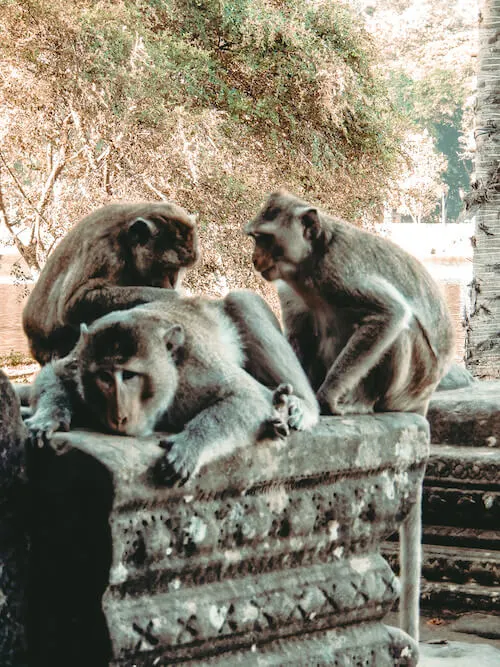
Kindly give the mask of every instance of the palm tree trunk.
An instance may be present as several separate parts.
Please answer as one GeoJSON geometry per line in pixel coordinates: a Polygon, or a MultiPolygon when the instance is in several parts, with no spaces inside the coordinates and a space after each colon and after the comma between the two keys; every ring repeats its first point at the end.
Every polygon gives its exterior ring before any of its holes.
{"type": "Polygon", "coordinates": [[[471,305],[466,334],[466,363],[469,370],[477,377],[500,378],[500,0],[479,0],[479,68],[477,90],[477,106],[475,126],[476,148],[475,170],[477,180],[472,185],[473,189],[466,199],[467,207],[476,209],[476,230],[473,239],[473,279],[471,285],[471,305]]]}

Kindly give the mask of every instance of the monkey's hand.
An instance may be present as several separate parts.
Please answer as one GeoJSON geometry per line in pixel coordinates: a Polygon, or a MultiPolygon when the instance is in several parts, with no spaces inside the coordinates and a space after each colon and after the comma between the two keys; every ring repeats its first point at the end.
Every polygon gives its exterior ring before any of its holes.
{"type": "Polygon", "coordinates": [[[288,427],[294,430],[301,430],[305,429],[307,425],[305,422],[306,417],[303,402],[299,397],[293,394],[293,388],[291,384],[281,383],[273,393],[273,405],[288,427]]]}
{"type": "Polygon", "coordinates": [[[46,409],[39,409],[29,418],[25,422],[29,432],[29,441],[32,447],[38,448],[42,448],[46,446],[54,433],[58,431],[69,431],[71,423],[71,413],[69,409],[63,407],[59,407],[50,410],[46,409]]]}
{"type": "Polygon", "coordinates": [[[183,486],[193,474],[196,470],[199,458],[199,454],[195,439],[187,437],[184,430],[183,432],[171,435],[159,441],[159,446],[166,450],[165,454],[157,463],[155,467],[155,476],[158,482],[170,486],[176,485],[183,486]]]}

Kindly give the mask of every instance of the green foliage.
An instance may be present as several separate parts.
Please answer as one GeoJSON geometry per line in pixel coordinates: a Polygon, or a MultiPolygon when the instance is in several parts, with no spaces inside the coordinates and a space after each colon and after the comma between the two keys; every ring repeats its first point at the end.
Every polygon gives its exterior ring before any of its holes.
{"type": "Polygon", "coordinates": [[[188,108],[212,107],[227,113],[229,121],[249,124],[257,134],[274,135],[276,142],[301,143],[316,167],[326,169],[347,163],[355,152],[370,152],[376,159],[391,160],[396,150],[397,142],[386,102],[388,91],[369,66],[373,57],[371,41],[343,4],[329,2],[312,4],[303,0],[277,3],[245,0],[209,0],[197,2],[190,0],[142,0],[134,3],[100,3],[85,11],[80,22],[80,39],[86,55],[82,65],[84,76],[102,88],[102,95],[117,116],[132,115],[138,123],[160,125],[169,109],[181,105],[188,108]]]}
{"type": "Polygon", "coordinates": [[[414,80],[400,70],[391,73],[390,84],[394,104],[407,119],[422,129],[427,128],[434,138],[437,150],[446,156],[447,168],[442,178],[448,187],[447,200],[447,217],[452,220],[457,218],[462,208],[462,203],[459,191],[468,188],[471,165],[470,160],[462,160],[459,139],[461,131],[463,111],[467,91],[463,74],[456,70],[446,70],[437,68],[432,70],[421,80],[414,80]]]}
{"type": "Polygon", "coordinates": [[[438,123],[445,124],[453,124],[456,119],[456,112],[462,108],[465,101],[466,93],[465,82],[460,78],[459,73],[454,70],[433,69],[422,79],[414,80],[402,71],[392,71],[390,77],[390,88],[395,106],[405,113],[410,120],[423,127],[438,123]]]}

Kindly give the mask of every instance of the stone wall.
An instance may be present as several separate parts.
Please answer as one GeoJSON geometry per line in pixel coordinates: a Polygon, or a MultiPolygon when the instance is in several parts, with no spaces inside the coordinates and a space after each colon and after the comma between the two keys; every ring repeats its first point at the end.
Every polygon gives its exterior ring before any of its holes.
{"type": "Polygon", "coordinates": [[[33,522],[29,630],[31,665],[72,666],[199,664],[236,665],[321,665],[387,667],[416,664],[416,646],[406,634],[381,622],[398,597],[399,583],[378,550],[382,540],[397,530],[415,502],[428,454],[428,428],[425,420],[415,415],[387,414],[346,419],[325,417],[312,433],[295,434],[287,442],[238,450],[235,456],[205,467],[197,478],[180,489],[157,488],[150,473],[161,452],[154,437],[142,440],[77,431],[55,436],[57,450],[34,451],[31,472],[33,522]]]}

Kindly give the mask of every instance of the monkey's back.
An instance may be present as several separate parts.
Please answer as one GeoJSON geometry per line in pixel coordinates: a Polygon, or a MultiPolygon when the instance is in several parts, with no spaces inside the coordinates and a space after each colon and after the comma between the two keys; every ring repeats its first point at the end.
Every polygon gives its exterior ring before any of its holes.
{"type": "Polygon", "coordinates": [[[340,269],[347,279],[347,284],[357,280],[364,280],[369,285],[371,276],[378,276],[386,280],[403,295],[427,332],[439,354],[448,355],[453,348],[454,340],[453,325],[447,304],[440,287],[420,261],[391,241],[337,219],[330,218],[329,222],[333,233],[333,238],[330,252],[325,257],[325,276],[340,269]]]}

